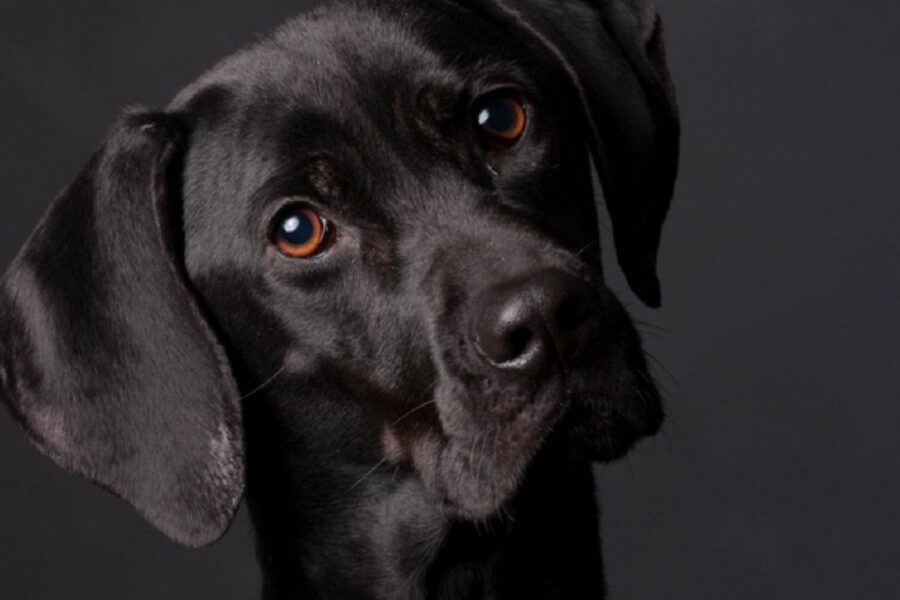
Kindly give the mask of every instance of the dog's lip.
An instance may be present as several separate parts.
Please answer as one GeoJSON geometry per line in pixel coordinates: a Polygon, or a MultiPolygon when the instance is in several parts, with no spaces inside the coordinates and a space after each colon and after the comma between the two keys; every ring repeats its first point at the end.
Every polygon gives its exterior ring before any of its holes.
{"type": "MultiPolygon", "coordinates": [[[[575,438],[575,447],[580,448],[590,456],[592,460],[607,462],[614,461],[626,455],[636,446],[646,439],[656,434],[662,427],[664,416],[662,410],[653,411],[644,418],[633,416],[629,416],[614,409],[600,418],[601,426],[590,428],[593,433],[590,440],[575,438]],[[594,448],[589,450],[584,448],[594,448]]],[[[579,414],[575,411],[567,414],[560,426],[561,430],[571,433],[577,430],[578,422],[574,420],[579,414]]]]}
{"type": "MultiPolygon", "coordinates": [[[[419,429],[405,457],[412,464],[436,502],[448,516],[470,520],[486,520],[497,514],[516,493],[527,469],[544,444],[565,411],[566,402],[553,398],[533,403],[511,418],[491,419],[456,435],[448,434],[445,428],[425,430],[419,429]]],[[[398,445],[391,443],[391,453],[396,457],[398,445]]]]}
{"type": "Polygon", "coordinates": [[[405,464],[412,467],[438,506],[451,518],[479,521],[489,520],[502,511],[504,505],[516,496],[528,469],[543,450],[551,436],[576,444],[570,448],[584,448],[571,456],[604,461],[617,459],[624,455],[642,439],[660,428],[652,410],[646,415],[617,410],[622,398],[607,398],[608,390],[602,387],[572,385],[568,372],[561,369],[540,388],[529,391],[522,386],[513,386],[508,393],[475,398],[459,378],[448,378],[433,391],[433,405],[436,410],[417,412],[413,418],[404,421],[399,432],[386,435],[385,456],[392,462],[405,464]],[[592,439],[569,438],[569,431],[575,432],[582,419],[600,419],[602,425],[584,430],[592,439]]]}
{"type": "Polygon", "coordinates": [[[606,460],[615,460],[625,455],[644,437],[636,426],[622,416],[616,416],[611,422],[605,435],[609,452],[606,460]]]}

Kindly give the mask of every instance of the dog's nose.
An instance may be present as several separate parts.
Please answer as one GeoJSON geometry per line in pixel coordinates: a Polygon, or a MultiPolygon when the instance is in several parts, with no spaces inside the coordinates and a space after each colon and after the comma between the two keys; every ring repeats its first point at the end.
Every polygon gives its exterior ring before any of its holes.
{"type": "Polygon", "coordinates": [[[538,375],[556,360],[572,360],[584,346],[590,333],[588,326],[592,315],[587,287],[580,279],[556,269],[544,269],[490,288],[481,295],[472,329],[473,342],[478,351],[493,367],[526,375],[538,375]]]}

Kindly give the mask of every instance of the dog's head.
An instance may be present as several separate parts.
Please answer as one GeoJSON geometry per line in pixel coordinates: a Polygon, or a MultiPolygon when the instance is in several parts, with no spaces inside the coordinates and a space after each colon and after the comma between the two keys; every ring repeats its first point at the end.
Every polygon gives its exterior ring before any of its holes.
{"type": "Polygon", "coordinates": [[[653,0],[551,2],[547,0],[436,0],[427,2],[344,2],[313,12],[223,62],[180,94],[164,113],[129,112],[114,125],[105,144],[53,206],[3,280],[0,298],[0,393],[32,440],[56,461],[124,497],[171,537],[192,545],[208,543],[223,533],[243,492],[246,445],[263,460],[282,461],[294,478],[323,464],[369,469],[378,460],[409,469],[444,510],[460,518],[487,518],[514,494],[534,457],[549,441],[575,460],[610,460],[659,427],[663,415],[632,321],[603,282],[590,162],[596,165],[621,267],[636,294],[652,307],[660,303],[655,256],[676,172],[678,123],[653,0]]]}

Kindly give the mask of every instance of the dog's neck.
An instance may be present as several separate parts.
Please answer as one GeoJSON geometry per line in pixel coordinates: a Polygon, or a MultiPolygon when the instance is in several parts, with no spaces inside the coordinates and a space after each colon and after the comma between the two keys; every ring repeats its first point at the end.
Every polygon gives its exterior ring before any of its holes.
{"type": "Polygon", "coordinates": [[[310,448],[301,466],[285,459],[284,445],[271,436],[248,439],[248,502],[257,531],[258,552],[264,576],[265,600],[358,598],[363,599],[454,599],[603,598],[603,585],[593,475],[589,464],[571,464],[561,459],[543,458],[534,465],[523,488],[494,521],[477,524],[446,518],[412,471],[376,467],[377,459],[370,464],[339,462],[333,457],[316,456],[316,448],[310,448]]]}

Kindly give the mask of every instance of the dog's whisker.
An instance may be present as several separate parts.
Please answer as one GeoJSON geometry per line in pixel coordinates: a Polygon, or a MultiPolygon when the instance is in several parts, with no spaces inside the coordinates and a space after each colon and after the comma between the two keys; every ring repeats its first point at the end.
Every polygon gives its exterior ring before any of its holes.
{"type": "Polygon", "coordinates": [[[498,512],[498,516],[502,524],[508,525],[512,525],[515,520],[512,513],[506,505],[500,507],[498,512]]]}
{"type": "Polygon", "coordinates": [[[256,388],[251,391],[240,398],[241,401],[244,401],[260,392],[271,384],[286,370],[286,366],[283,366],[279,369],[270,377],[263,383],[256,388]]]}
{"type": "Polygon", "coordinates": [[[476,437],[472,445],[471,456],[474,460],[473,465],[473,472],[478,479],[481,479],[484,469],[484,447],[487,435],[483,433],[476,437]]]}
{"type": "MultiPolygon", "coordinates": [[[[671,370],[666,367],[657,357],[650,352],[645,350],[645,354],[671,381],[676,387],[680,387],[680,383],[671,370]]],[[[653,381],[660,387],[664,387],[654,378],[653,381]]]]}
{"type": "Polygon", "coordinates": [[[669,431],[672,425],[675,425],[675,420],[671,414],[667,414],[667,420],[670,426],[670,427],[663,428],[660,432],[660,437],[664,440],[667,451],[672,451],[674,444],[672,437],[669,431]]]}
{"type": "Polygon", "coordinates": [[[649,328],[666,334],[672,335],[674,332],[666,327],[641,319],[633,318],[632,320],[636,325],[649,328]]]}
{"type": "Polygon", "coordinates": [[[595,246],[599,247],[599,241],[593,241],[582,247],[582,248],[575,252],[575,258],[579,258],[586,252],[590,249],[595,246]]]}
{"type": "Polygon", "coordinates": [[[632,457],[633,455],[630,453],[624,457],[625,466],[628,472],[629,478],[633,485],[637,483],[637,477],[635,473],[632,457]]]}
{"type": "Polygon", "coordinates": [[[352,491],[358,487],[363,483],[379,469],[383,465],[388,462],[388,458],[386,457],[377,463],[368,471],[355,483],[350,487],[348,491],[352,491]]]}
{"type": "Polygon", "coordinates": [[[399,474],[401,468],[400,465],[397,465],[394,470],[392,476],[392,485],[396,484],[397,477],[399,474]]]}
{"type": "Polygon", "coordinates": [[[656,340],[663,339],[659,332],[651,330],[645,330],[639,325],[636,326],[640,334],[642,340],[649,338],[656,340]]]}
{"type": "Polygon", "coordinates": [[[391,427],[395,427],[407,418],[421,410],[435,403],[436,401],[435,399],[431,399],[424,402],[415,407],[404,414],[392,423],[391,422],[391,427]]]}

